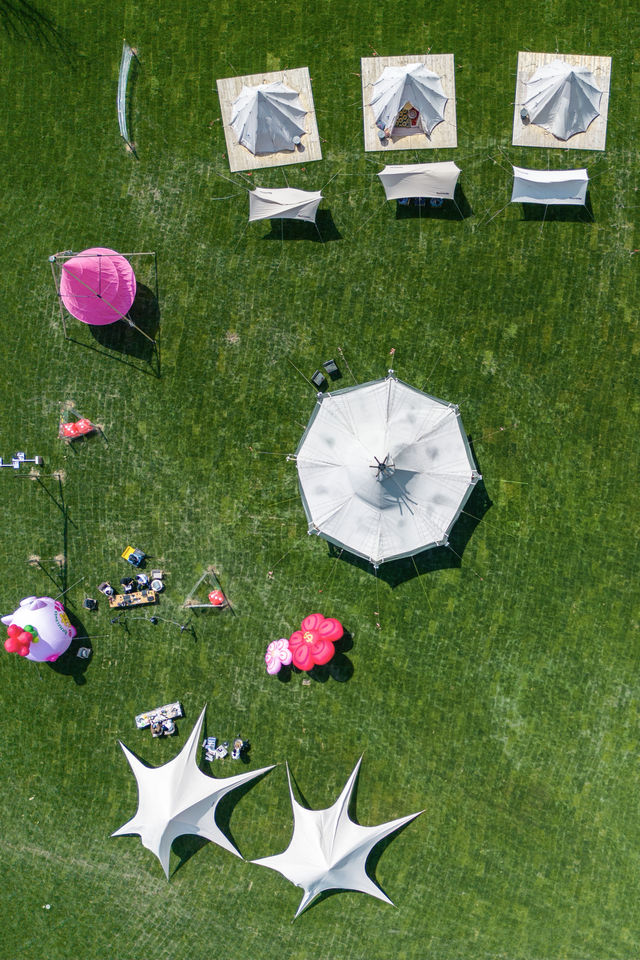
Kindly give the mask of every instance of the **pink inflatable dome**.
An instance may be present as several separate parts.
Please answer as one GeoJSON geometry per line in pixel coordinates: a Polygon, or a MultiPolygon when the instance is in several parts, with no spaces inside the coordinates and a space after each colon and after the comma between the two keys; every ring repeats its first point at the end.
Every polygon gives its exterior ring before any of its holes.
{"type": "Polygon", "coordinates": [[[108,325],[124,317],[130,309],[136,295],[136,280],[132,266],[125,257],[108,248],[95,247],[85,250],[66,261],[61,268],[60,293],[62,302],[70,314],[82,322],[91,325],[108,325]]]}

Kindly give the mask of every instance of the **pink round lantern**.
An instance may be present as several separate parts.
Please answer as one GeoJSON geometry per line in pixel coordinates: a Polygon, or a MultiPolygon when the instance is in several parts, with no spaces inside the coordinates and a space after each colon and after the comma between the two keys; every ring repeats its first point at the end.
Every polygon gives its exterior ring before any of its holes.
{"type": "Polygon", "coordinates": [[[91,325],[107,325],[125,317],[132,305],[136,295],[136,280],[132,266],[126,258],[112,249],[97,247],[88,249],[72,257],[62,265],[60,284],[60,296],[63,304],[70,314],[82,322],[91,325]]]}

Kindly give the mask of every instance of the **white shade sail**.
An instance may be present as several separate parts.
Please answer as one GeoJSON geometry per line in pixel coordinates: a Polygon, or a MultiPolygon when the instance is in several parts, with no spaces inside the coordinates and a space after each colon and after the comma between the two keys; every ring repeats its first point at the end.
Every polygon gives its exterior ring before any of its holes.
{"type": "Polygon", "coordinates": [[[320,191],[313,192],[290,188],[267,189],[258,187],[249,192],[249,222],[265,219],[295,219],[315,223],[318,206],[323,198],[320,191]]]}
{"type": "Polygon", "coordinates": [[[383,185],[387,200],[415,197],[453,199],[460,171],[456,164],[452,162],[439,162],[437,163],[388,165],[377,174],[383,185]]]}
{"type": "Polygon", "coordinates": [[[534,203],[548,205],[586,205],[586,194],[589,180],[586,169],[555,171],[532,170],[513,166],[514,177],[511,202],[518,203],[534,203]]]}
{"type": "Polygon", "coordinates": [[[287,850],[280,854],[253,861],[255,863],[277,871],[290,881],[303,889],[304,893],[296,914],[296,918],[323,891],[335,889],[361,891],[391,904],[389,899],[369,877],[366,872],[366,863],[369,855],[377,843],[419,815],[415,813],[374,827],[361,826],[350,819],[348,812],[350,802],[360,764],[360,759],[336,802],[331,807],[320,810],[311,810],[300,805],[294,797],[288,768],[289,789],[294,819],[293,835],[287,850]]]}
{"type": "Polygon", "coordinates": [[[217,804],[230,792],[273,768],[269,767],[218,780],[199,770],[196,759],[206,707],[202,712],[190,736],[179,754],[172,760],[160,767],[152,768],[143,763],[121,743],[120,744],[136,779],[138,788],[138,808],[134,817],[112,834],[114,836],[138,834],[144,846],[157,856],[168,879],[171,844],[179,836],[190,834],[206,838],[237,856],[239,852],[217,825],[215,815],[217,804]]]}
{"type": "Polygon", "coordinates": [[[294,137],[302,137],[306,132],[304,124],[307,111],[303,107],[298,92],[279,81],[248,87],[244,85],[232,106],[231,126],[240,144],[244,146],[254,155],[274,153],[283,150],[295,150],[294,137]]]}
{"type": "Polygon", "coordinates": [[[448,99],[444,92],[440,76],[430,70],[423,64],[418,62],[400,66],[386,66],[380,77],[374,82],[371,103],[375,121],[380,128],[392,130],[399,112],[409,102],[419,113],[419,122],[425,134],[429,137],[435,127],[444,120],[444,112],[448,99]]]}
{"type": "Polygon", "coordinates": [[[560,140],[567,140],[576,134],[584,132],[598,115],[602,92],[599,88],[591,71],[585,66],[575,66],[560,60],[555,60],[538,68],[527,83],[527,98],[524,103],[524,107],[528,114],[531,122],[547,130],[560,140]]]}
{"type": "Polygon", "coordinates": [[[479,478],[457,406],[437,399],[400,381],[391,374],[387,378],[319,396],[318,401],[296,452],[300,490],[309,525],[309,530],[378,566],[382,562],[414,554],[429,547],[447,544],[448,535],[479,478]]]}

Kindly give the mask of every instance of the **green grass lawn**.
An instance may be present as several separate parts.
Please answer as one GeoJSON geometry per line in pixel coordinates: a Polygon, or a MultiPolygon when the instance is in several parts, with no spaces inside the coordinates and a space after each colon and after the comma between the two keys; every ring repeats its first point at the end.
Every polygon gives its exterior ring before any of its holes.
{"type": "MultiPolygon", "coordinates": [[[[33,482],[2,470],[0,612],[9,614],[24,595],[60,593],[94,649],[86,670],[55,670],[1,654],[2,897],[0,957],[9,960],[146,960],[150,958],[433,960],[635,958],[640,950],[639,879],[638,472],[638,172],[640,33],[635,4],[552,0],[544,4],[367,2],[269,3],[33,0],[47,20],[13,21],[15,6],[0,1],[2,229],[0,455],[39,454],[64,479],[33,482]],[[359,382],[382,377],[392,362],[401,379],[460,405],[485,484],[456,531],[461,556],[432,552],[374,575],[307,535],[292,453],[313,408],[314,394],[303,378],[331,356],[359,382]],[[292,832],[284,760],[309,806],[332,804],[362,752],[356,819],[371,825],[425,809],[375,860],[375,877],[396,908],[352,891],[326,897],[290,924],[302,893],[282,877],[187,837],[174,843],[171,882],[137,837],[109,838],[136,811],[136,786],[117,739],[155,766],[174,757],[206,702],[208,733],[227,739],[239,732],[252,741],[251,767],[281,764],[224,813],[231,834],[247,861],[284,850],[292,832]],[[359,57],[424,52],[455,53],[459,148],[438,153],[394,154],[393,163],[455,159],[471,214],[466,220],[396,217],[375,175],[385,158],[363,152],[359,57]],[[248,204],[242,188],[230,183],[215,79],[307,64],[310,69],[324,160],[283,169],[290,186],[325,190],[325,244],[304,224],[246,224],[248,204]],[[517,52],[523,49],[613,56],[606,153],[513,148],[510,144],[517,52]],[[47,256],[94,245],[158,253],[160,365],[129,332],[105,344],[71,318],[65,341],[47,256]],[[131,542],[168,572],[158,615],[184,623],[181,603],[207,564],[214,563],[236,612],[193,615],[194,633],[138,620],[112,625],[105,603],[92,615],[81,604],[103,578],[118,580],[127,571],[119,553],[131,542]],[[345,682],[282,683],[264,673],[263,650],[314,609],[341,619],[354,638],[345,682]],[[593,222],[553,216],[542,225],[514,205],[486,224],[511,195],[510,165],[589,168],[593,222]],[[125,153],[117,131],[116,91],[122,36],[138,47],[141,65],[130,92],[131,129],[139,159],[125,153]],[[177,698],[187,710],[176,738],[155,741],[134,727],[135,713],[177,698]],[[56,438],[60,405],[68,402],[104,427],[104,435],[71,449],[56,438]]],[[[263,186],[284,186],[283,170],[269,169],[249,179],[263,186]]],[[[134,261],[139,282],[155,289],[151,259],[134,261]]],[[[239,772],[229,760],[210,771],[219,776],[239,772]]]]}

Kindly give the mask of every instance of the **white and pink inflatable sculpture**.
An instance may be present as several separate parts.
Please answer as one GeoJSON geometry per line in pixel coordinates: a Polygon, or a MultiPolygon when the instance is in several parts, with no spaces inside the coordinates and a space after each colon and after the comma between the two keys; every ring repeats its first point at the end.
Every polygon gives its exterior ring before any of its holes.
{"type": "Polygon", "coordinates": [[[67,649],[76,633],[76,628],[72,626],[62,603],[49,597],[38,597],[32,596],[23,599],[13,614],[1,618],[1,622],[7,626],[7,638],[4,643],[6,651],[15,653],[37,662],[52,662],[57,660],[67,649]]]}

